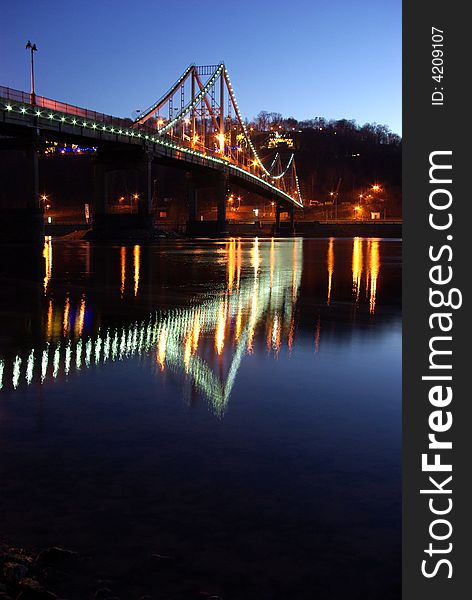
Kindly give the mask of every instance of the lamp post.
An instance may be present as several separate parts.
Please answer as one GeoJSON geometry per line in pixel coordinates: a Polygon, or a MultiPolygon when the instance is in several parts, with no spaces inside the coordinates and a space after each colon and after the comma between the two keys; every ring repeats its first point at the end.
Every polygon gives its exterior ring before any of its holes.
{"type": "Polygon", "coordinates": [[[35,89],[34,68],[34,54],[37,50],[36,44],[34,43],[32,44],[28,39],[28,41],[25,47],[26,49],[31,51],[31,104],[35,104],[35,89]]]}

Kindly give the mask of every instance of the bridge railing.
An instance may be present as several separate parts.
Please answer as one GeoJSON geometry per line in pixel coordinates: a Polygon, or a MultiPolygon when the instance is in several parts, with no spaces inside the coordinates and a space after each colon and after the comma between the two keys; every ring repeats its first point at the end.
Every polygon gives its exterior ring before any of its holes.
{"type": "Polygon", "coordinates": [[[131,127],[133,121],[130,119],[120,118],[61,102],[34,94],[34,103],[32,94],[0,85],[0,98],[23,104],[76,116],[86,119],[102,123],[119,127],[131,127]]]}

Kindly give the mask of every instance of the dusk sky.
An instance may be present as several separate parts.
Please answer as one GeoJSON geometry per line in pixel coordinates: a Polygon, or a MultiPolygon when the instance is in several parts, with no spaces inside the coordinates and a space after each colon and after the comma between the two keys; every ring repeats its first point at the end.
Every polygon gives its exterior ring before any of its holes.
{"type": "Polygon", "coordinates": [[[0,85],[29,91],[29,57],[24,45],[28,39],[36,44],[36,93],[117,116],[130,116],[134,110],[147,108],[171,86],[190,63],[205,64],[226,63],[244,117],[252,118],[261,110],[273,111],[302,120],[315,117],[355,119],[358,123],[373,122],[387,124],[394,132],[401,133],[401,0],[315,0],[284,2],[277,0],[240,0],[236,2],[196,2],[185,0],[179,2],[110,0],[67,3],[24,0],[20,3],[3,3],[0,30],[0,85]]]}

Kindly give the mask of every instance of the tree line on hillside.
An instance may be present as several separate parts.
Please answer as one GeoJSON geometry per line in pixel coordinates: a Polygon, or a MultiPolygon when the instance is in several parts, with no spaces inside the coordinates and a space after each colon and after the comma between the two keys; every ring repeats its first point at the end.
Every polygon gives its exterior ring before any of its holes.
{"type": "Polygon", "coordinates": [[[303,197],[309,201],[323,202],[332,199],[334,190],[338,195],[340,203],[357,203],[362,195],[365,199],[365,192],[375,183],[381,184],[383,204],[386,208],[387,214],[401,215],[401,137],[391,131],[388,126],[371,123],[357,125],[355,121],[346,119],[330,120],[320,117],[298,122],[293,117],[285,118],[280,114],[261,111],[248,125],[251,130],[253,140],[266,161],[270,161],[275,149],[285,155],[285,160],[295,148],[297,170],[303,197]],[[280,145],[270,144],[270,140],[277,139],[276,132],[280,132],[280,145]],[[292,141],[290,147],[285,147],[284,142],[289,137],[292,141]]]}
{"type": "Polygon", "coordinates": [[[401,145],[401,137],[397,134],[392,132],[387,125],[372,123],[367,123],[361,126],[357,124],[355,120],[344,119],[336,120],[330,120],[320,117],[299,121],[292,117],[284,118],[279,112],[272,112],[262,111],[247,125],[257,132],[265,132],[281,130],[288,131],[312,130],[340,134],[351,139],[368,142],[375,144],[383,144],[397,146],[401,145]]]}

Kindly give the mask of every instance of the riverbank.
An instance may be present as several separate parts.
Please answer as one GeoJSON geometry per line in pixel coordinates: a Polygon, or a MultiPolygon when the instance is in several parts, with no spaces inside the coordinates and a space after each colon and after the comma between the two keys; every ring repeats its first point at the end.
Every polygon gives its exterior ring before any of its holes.
{"type": "MultiPolygon", "coordinates": [[[[344,221],[332,222],[314,222],[296,222],[294,230],[287,224],[281,226],[277,232],[273,223],[256,222],[252,223],[229,223],[225,235],[233,237],[293,237],[316,238],[352,238],[356,237],[367,238],[393,238],[400,239],[402,235],[402,221],[377,221],[355,222],[344,221]]],[[[131,229],[126,235],[121,231],[114,236],[109,233],[103,238],[93,234],[89,226],[68,224],[50,224],[45,227],[45,235],[73,239],[93,239],[114,240],[118,239],[141,240],[142,236],[137,232],[131,229]]],[[[225,236],[215,234],[212,222],[201,222],[191,237],[181,231],[167,230],[153,230],[145,235],[146,240],[163,238],[220,237],[225,236]]]]}
{"type": "Polygon", "coordinates": [[[154,554],[144,557],[128,560],[123,572],[127,580],[126,590],[123,590],[123,582],[106,575],[106,557],[95,559],[89,556],[84,556],[74,551],[56,546],[47,548],[37,553],[0,542],[0,600],[151,600],[164,597],[169,600],[224,600],[221,596],[215,594],[213,590],[197,592],[185,583],[185,576],[178,577],[183,563],[172,556],[154,554]],[[183,579],[177,584],[177,579],[183,579]]]}

